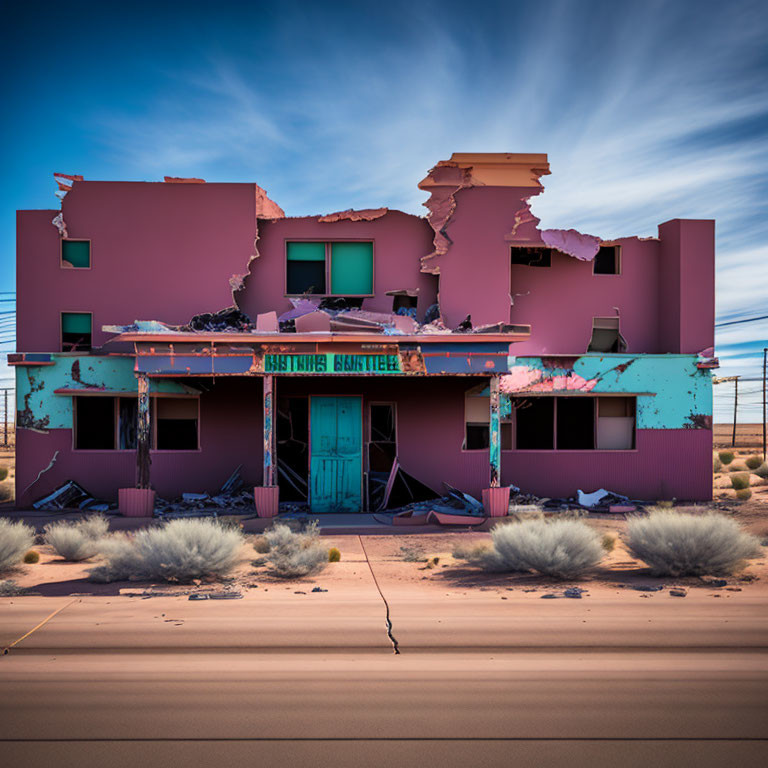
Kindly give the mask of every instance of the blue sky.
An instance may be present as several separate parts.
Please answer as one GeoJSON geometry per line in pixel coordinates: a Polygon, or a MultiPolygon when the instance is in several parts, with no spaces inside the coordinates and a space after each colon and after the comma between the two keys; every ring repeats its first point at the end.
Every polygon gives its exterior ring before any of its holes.
{"type": "MultiPolygon", "coordinates": [[[[656,235],[656,224],[670,218],[716,218],[718,244],[718,320],[725,321],[768,314],[768,11],[765,2],[546,0],[517,2],[253,3],[214,3],[37,3],[5,12],[0,149],[5,182],[0,189],[0,292],[14,291],[15,209],[57,207],[52,172],[79,173],[90,179],[160,180],[164,175],[199,176],[211,181],[257,181],[290,215],[384,205],[422,214],[425,195],[415,187],[429,166],[456,151],[548,152],[553,173],[533,208],[545,227],[573,227],[604,237],[656,235]]],[[[758,376],[760,351],[768,338],[768,321],[725,327],[717,335],[723,375],[758,376]]],[[[730,418],[730,385],[717,386],[716,421],[730,418]]],[[[0,314],[0,351],[12,349],[8,316],[0,314]]],[[[744,421],[759,421],[756,395],[745,397],[744,421]]]]}

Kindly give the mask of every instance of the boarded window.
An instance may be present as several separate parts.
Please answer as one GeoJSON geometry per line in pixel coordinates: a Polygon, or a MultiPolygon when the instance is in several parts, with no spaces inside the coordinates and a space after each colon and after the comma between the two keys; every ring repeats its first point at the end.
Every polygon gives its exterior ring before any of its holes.
{"type": "Polygon", "coordinates": [[[597,448],[601,450],[630,450],[634,448],[635,440],[635,427],[636,397],[598,397],[597,437],[597,448]]]}
{"type": "Polygon", "coordinates": [[[620,250],[618,246],[601,246],[593,261],[593,274],[616,275],[620,274],[620,250]]]}
{"type": "Polygon", "coordinates": [[[75,448],[86,450],[111,450],[115,448],[115,398],[103,396],[78,396],[74,398],[75,414],[75,448]]]}
{"type": "Polygon", "coordinates": [[[514,265],[540,267],[551,267],[551,249],[539,247],[511,247],[511,263],[514,265]]]}
{"type": "Polygon", "coordinates": [[[286,280],[286,293],[291,294],[326,294],[326,244],[321,242],[288,242],[287,247],[286,280]]]}
{"type": "Polygon", "coordinates": [[[196,450],[198,446],[198,401],[194,398],[168,398],[163,397],[157,398],[156,407],[156,422],[157,450],[196,450]]]}
{"type": "Polygon", "coordinates": [[[516,448],[526,450],[550,450],[554,448],[554,398],[548,397],[531,397],[516,400],[514,404],[516,424],[516,448]]]}
{"type": "Polygon", "coordinates": [[[594,437],[595,413],[594,409],[595,397],[558,397],[556,404],[557,431],[556,446],[558,450],[589,450],[594,449],[594,437]]]}
{"type": "Polygon", "coordinates": [[[617,353],[626,351],[627,345],[619,330],[619,317],[593,317],[593,325],[592,334],[587,351],[590,352],[596,352],[617,353]]]}
{"type": "Polygon", "coordinates": [[[369,242],[342,242],[331,244],[331,293],[335,295],[351,296],[358,295],[368,295],[373,293],[373,244],[369,242]]]}
{"type": "Polygon", "coordinates": [[[61,254],[62,266],[68,268],[77,268],[82,269],[91,267],[90,246],[90,241],[64,240],[60,243],[62,248],[61,254]]]}
{"type": "Polygon", "coordinates": [[[61,320],[62,350],[66,352],[75,351],[88,351],[91,349],[92,339],[91,326],[92,328],[92,318],[90,313],[78,313],[64,312],[61,316],[61,320]]]}

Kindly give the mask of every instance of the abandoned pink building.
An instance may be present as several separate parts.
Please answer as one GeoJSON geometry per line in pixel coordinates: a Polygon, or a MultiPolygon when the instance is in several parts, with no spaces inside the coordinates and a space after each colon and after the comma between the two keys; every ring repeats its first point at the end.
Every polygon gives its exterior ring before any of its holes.
{"type": "Polygon", "coordinates": [[[187,492],[214,493],[238,466],[245,482],[321,512],[372,510],[394,505],[410,493],[441,495],[444,481],[478,497],[484,489],[513,485],[540,496],[563,497],[603,487],[635,499],[711,499],[711,433],[714,302],[714,221],[673,219],[658,226],[658,237],[605,240],[571,230],[542,230],[529,205],[549,171],[546,154],[456,154],[432,168],[418,186],[428,195],[425,218],[385,208],[290,218],[258,185],[169,178],[159,183],[103,182],[60,176],[61,210],[18,211],[18,353],[8,357],[18,376],[17,503],[27,506],[71,478],[98,497],[113,501],[123,488],[153,489],[167,499],[187,492]]]}

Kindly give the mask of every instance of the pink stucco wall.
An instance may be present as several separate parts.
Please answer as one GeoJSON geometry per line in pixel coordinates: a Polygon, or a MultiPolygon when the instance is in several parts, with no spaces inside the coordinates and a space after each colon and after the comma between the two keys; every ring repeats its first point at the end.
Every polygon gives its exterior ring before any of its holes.
{"type": "Polygon", "coordinates": [[[60,241],[57,229],[50,223],[57,211],[22,211],[18,213],[17,256],[18,350],[28,352],[48,352],[60,350],[60,311],[92,311],[95,345],[100,345],[110,337],[99,330],[103,324],[128,324],[137,319],[155,319],[175,324],[187,322],[195,313],[214,311],[231,305],[230,275],[244,272],[252,252],[256,229],[254,184],[176,184],[132,182],[76,182],[61,204],[70,239],[91,239],[91,270],[62,269],[60,265],[60,241]]]}
{"type": "Polygon", "coordinates": [[[374,285],[375,297],[364,299],[363,309],[380,312],[392,312],[393,300],[386,292],[399,289],[419,290],[417,311],[421,319],[428,306],[436,301],[437,282],[435,278],[420,271],[420,259],[430,251],[432,243],[432,230],[423,218],[396,211],[389,211],[385,215],[371,220],[354,221],[320,222],[316,216],[259,222],[258,258],[251,263],[250,276],[246,279],[245,288],[237,297],[240,307],[254,318],[257,313],[275,310],[280,314],[292,306],[284,294],[285,274],[286,241],[294,239],[326,242],[336,240],[374,240],[374,285]]]}

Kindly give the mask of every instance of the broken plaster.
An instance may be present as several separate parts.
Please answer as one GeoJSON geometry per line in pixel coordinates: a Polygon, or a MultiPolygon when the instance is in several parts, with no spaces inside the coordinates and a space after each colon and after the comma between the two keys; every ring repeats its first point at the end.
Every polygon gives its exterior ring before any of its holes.
{"type": "Polygon", "coordinates": [[[382,217],[388,213],[388,208],[384,207],[375,209],[364,209],[358,210],[350,209],[319,216],[317,220],[321,223],[332,223],[344,220],[355,221],[371,221],[382,217]]]}
{"type": "Polygon", "coordinates": [[[582,261],[592,261],[599,251],[601,240],[595,236],[581,233],[574,229],[563,230],[557,229],[540,230],[542,241],[548,246],[582,261]]]}

